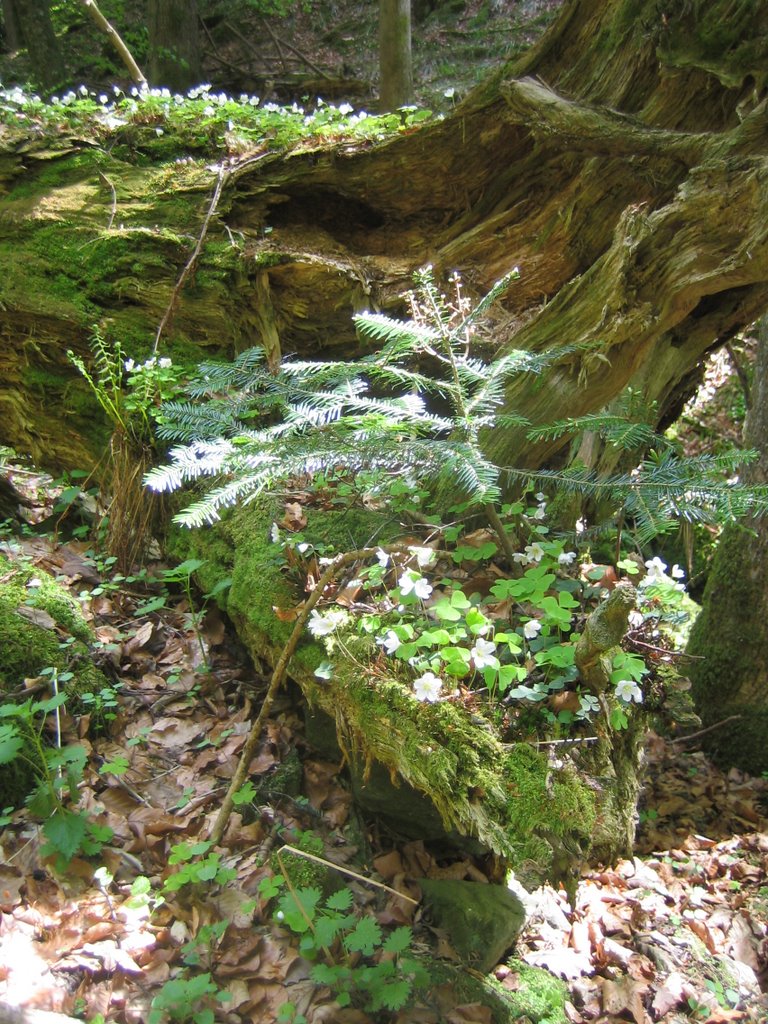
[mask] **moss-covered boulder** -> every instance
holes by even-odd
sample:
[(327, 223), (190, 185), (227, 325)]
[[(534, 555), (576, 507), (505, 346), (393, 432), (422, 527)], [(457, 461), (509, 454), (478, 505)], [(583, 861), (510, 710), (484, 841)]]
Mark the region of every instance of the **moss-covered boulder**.
[[(471, 838), (506, 861), (528, 885), (547, 878), (566, 882), (593, 844), (603, 860), (626, 852), (627, 827), (634, 811), (633, 786), (624, 787), (618, 775), (635, 770), (625, 759), (603, 771), (608, 754), (595, 771), (579, 770), (567, 758), (557, 762), (527, 742), (501, 743), (485, 719), (450, 701), (424, 703), (415, 699), (410, 686), (388, 665), (384, 665), (372, 641), (349, 630), (330, 653), (334, 668), (330, 678), (319, 678), (314, 672), (330, 655), (327, 648), (307, 634), (290, 663), (289, 674), (299, 684), (310, 706), (331, 715), (341, 747), (364, 780), (367, 767), (377, 762), (397, 785), (403, 782), (429, 798), (447, 832)], [(223, 604), (253, 657), (270, 666), (276, 663), (293, 629), (293, 610), (303, 601), (307, 570), (288, 565), (280, 546), (270, 540), (274, 523), (284, 519), (285, 505), (273, 499), (262, 498), (226, 513), (224, 521), (209, 529), (174, 531), (168, 543), (175, 557), (205, 559), (199, 582), (208, 591), (226, 576), (232, 579)], [(308, 521), (302, 533), (323, 555), (385, 541), (395, 528), (384, 518), (364, 510), (336, 511), (312, 507), (302, 509)], [(627, 805), (619, 816), (615, 810), (622, 799)], [(610, 749), (610, 736), (602, 746)]]
[[(37, 677), (47, 669), (56, 669), (63, 688), (76, 700), (78, 694), (97, 691), (108, 683), (93, 661), (88, 648), (94, 638), (75, 601), (50, 575), (38, 568), (14, 562), (0, 554), (0, 703), (20, 702), (28, 696), (24, 688), (24, 680)], [(34, 770), (19, 758), (9, 764), (0, 766), (0, 789), (4, 805), (19, 804), (30, 790), (35, 780)]]

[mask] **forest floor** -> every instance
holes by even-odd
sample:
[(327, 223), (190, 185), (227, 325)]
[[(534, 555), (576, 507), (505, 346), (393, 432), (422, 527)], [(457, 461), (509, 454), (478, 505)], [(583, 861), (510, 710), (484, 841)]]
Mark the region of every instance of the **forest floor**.
[[(61, 743), (81, 744), (89, 754), (79, 804), (115, 834), (95, 859), (74, 858), (63, 875), (41, 853), (41, 831), (26, 809), (13, 812), (0, 837), (0, 1006), (39, 1008), (86, 1020), (148, 1021), (151, 1002), (171, 978), (202, 977), (227, 998), (216, 1019), (272, 1021), (288, 999), (310, 1024), (382, 1020), (358, 1007), (339, 1008), (330, 989), (309, 979), (310, 964), (298, 951), (299, 938), (277, 920), (264, 883), (280, 865), (278, 850), (312, 840), (320, 859), (336, 866), (353, 894), (355, 913), (371, 915), (383, 927), (412, 926), (414, 950), (456, 962), (450, 936), (436, 929), (419, 906), (418, 877), (479, 879), (483, 866), (416, 842), (401, 841), (354, 814), (341, 763), (324, 762), (306, 743), (300, 702), (287, 691), (273, 710), (252, 767), (253, 796), (233, 813), (214, 867), (175, 889), (166, 885), (173, 872), (186, 870), (181, 844), (200, 843), (211, 828), (266, 686), (215, 607), (207, 609), (196, 630), (188, 600), (151, 583), (164, 567), (151, 567), (149, 587), (113, 580), (111, 571), (85, 541), (4, 534), (2, 551), (54, 575), (79, 596), (113, 674), (110, 692), (102, 693), (101, 735), (93, 736), (95, 716), (62, 717)], [(626, 1020), (637, 1024), (768, 1020), (768, 780), (717, 770), (689, 739), (669, 740), (651, 733), (646, 746), (646, 771), (635, 857), (615, 865), (584, 869), (571, 907), (564, 892), (546, 886), (524, 897), (529, 916), (511, 963), (497, 966), (496, 980), (513, 993), (520, 984), (519, 963), (544, 967), (568, 984), (567, 1017), (571, 1023)], [(462, 1003), (453, 984), (432, 987), (406, 1010), (385, 1017), (400, 1024), (490, 1024), (492, 1010), (480, 1002)], [(188, 991), (187, 1020), (206, 1007), (209, 996)], [(153, 612), (141, 608), (151, 596), (164, 598)], [(212, 878), (222, 867), (231, 873), (226, 886)], [(199, 863), (207, 849), (193, 846)]]

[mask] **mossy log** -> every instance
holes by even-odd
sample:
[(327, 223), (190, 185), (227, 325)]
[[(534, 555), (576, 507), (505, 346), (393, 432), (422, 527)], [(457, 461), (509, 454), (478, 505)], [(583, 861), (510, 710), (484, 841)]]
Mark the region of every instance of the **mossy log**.
[[(67, 346), (82, 352), (97, 321), (134, 356), (146, 355), (203, 225), (219, 173), (225, 180), (194, 274), (184, 287), (162, 343), (182, 360), (264, 344), (275, 355), (357, 352), (351, 314), (367, 306), (396, 311), (415, 267), (431, 261), (439, 272), (461, 270), (468, 289), (479, 295), (516, 264), (522, 275), (492, 314), (486, 340), (498, 349), (576, 345), (535, 390), (522, 380), (510, 386), (508, 405), (536, 422), (600, 409), (633, 385), (660, 424), (670, 420), (690, 392), (701, 357), (757, 317), (768, 304), (768, 261), (764, 71), (768, 39), (768, 6), (755, 0), (679, 4), (661, 14), (655, 0), (569, 0), (541, 42), (515, 64), (502, 67), (444, 119), (378, 144), (315, 140), (280, 154), (255, 143), (252, 152), (226, 152), (226, 140), (158, 135), (154, 123), (102, 126), (97, 138), (72, 131), (23, 133), (6, 124), (0, 143), (0, 333), (0, 439), (50, 465), (88, 465), (99, 458), (106, 438), (93, 426), (93, 408), (66, 363)], [(521, 434), (501, 430), (488, 438), (488, 450), (500, 464), (538, 465), (558, 457), (567, 439), (531, 445)]]
[[(532, 885), (546, 878), (567, 883), (584, 857), (607, 861), (628, 853), (633, 839), (640, 727), (618, 741), (607, 735), (588, 747), (574, 742), (575, 757), (562, 756), (559, 746), (537, 748), (526, 741), (501, 743), (488, 723), (449, 700), (427, 705), (414, 699), (408, 680), (397, 673), (370, 640), (349, 629), (325, 646), (307, 637), (290, 662), (289, 671), (311, 706), (330, 716), (346, 758), (357, 775), (356, 794), (365, 806), (366, 769), (374, 763), (384, 767), (396, 787), (403, 783), (428, 797), (443, 823), (443, 836), (468, 837), (514, 866), (521, 878)], [(208, 590), (224, 577), (232, 577), (225, 608), (254, 659), (275, 665), (293, 629), (291, 610), (301, 602), (301, 593), (283, 565), (279, 547), (270, 541), (270, 529), (283, 512), (278, 502), (264, 498), (231, 512), (213, 528), (174, 531), (171, 542), (175, 556), (205, 559), (199, 581)], [(374, 535), (381, 539), (381, 520), (367, 511), (343, 513), (308, 508), (305, 535), (336, 550), (360, 547)], [(319, 665), (330, 658), (334, 668), (329, 678), (314, 675)], [(398, 819), (397, 796), (387, 818)]]

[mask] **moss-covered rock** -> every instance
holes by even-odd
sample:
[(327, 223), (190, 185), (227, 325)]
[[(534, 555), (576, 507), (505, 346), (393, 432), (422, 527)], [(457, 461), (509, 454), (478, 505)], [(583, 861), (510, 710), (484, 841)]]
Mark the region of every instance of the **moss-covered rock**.
[(449, 879), (425, 879), (418, 880), (424, 895), (424, 902), (436, 924), (446, 932), (449, 941), (464, 963), (482, 973), (488, 973), (512, 946), (525, 920), (525, 909), (519, 898), (510, 890), (502, 886)]
[[(383, 671), (371, 640), (347, 633), (339, 650), (330, 654), (335, 668), (331, 679), (319, 679), (313, 673), (329, 652), (309, 636), (299, 647), (288, 669), (310, 703), (333, 717), (340, 746), (365, 780), (367, 765), (378, 762), (394, 782), (402, 781), (430, 798), (446, 830), (473, 838), (514, 864), (531, 883), (562, 875), (562, 851), (588, 849), (596, 817), (594, 789), (567, 765), (556, 766), (527, 743), (501, 744), (482, 719), (473, 720), (464, 708), (449, 701), (427, 704), (415, 700), (407, 683)], [(302, 600), (300, 571), (293, 580), (279, 546), (270, 540), (272, 524), (284, 517), (283, 507), (275, 500), (263, 498), (231, 511), (214, 529), (174, 532), (170, 544), (176, 556), (205, 559), (199, 582), (209, 590), (224, 576), (233, 579), (226, 597), (226, 609), (248, 649), (256, 657), (274, 665), (293, 628), (290, 613)], [(308, 508), (305, 536), (326, 551), (344, 551), (382, 540), (394, 529), (385, 519), (364, 510), (337, 512)], [(281, 617), (275, 614), (276, 607), (289, 613)]]
[(483, 976), (478, 972), (458, 968), (443, 962), (431, 965), (429, 969), (434, 985), (449, 985), (457, 1003), (478, 1003), (491, 1009), (493, 1024), (512, 1024), (512, 1022), (529, 1021), (533, 1024), (566, 1024), (567, 1020), (564, 1009), (567, 992), (565, 983), (542, 969), (529, 966), (519, 960), (513, 959), (508, 961), (508, 965), (518, 976), (518, 986), (514, 992), (501, 985), (491, 976)]
[[(5, 703), (9, 700), (8, 693), (23, 692), (24, 679), (37, 677), (46, 669), (55, 668), (64, 680), (63, 686), (76, 702), (77, 694), (99, 691), (108, 682), (92, 661), (88, 646), (93, 640), (93, 636), (76, 603), (52, 577), (38, 568), (14, 563), (0, 555), (0, 702)], [(0, 786), (4, 804), (19, 804), (30, 790), (35, 778), (33, 769), (18, 759), (10, 764), (0, 766)]]

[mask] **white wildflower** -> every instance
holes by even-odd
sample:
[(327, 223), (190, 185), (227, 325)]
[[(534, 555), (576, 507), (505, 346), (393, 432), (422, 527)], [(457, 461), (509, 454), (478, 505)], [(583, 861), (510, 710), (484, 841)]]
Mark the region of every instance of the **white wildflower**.
[(529, 640), (534, 639), (539, 633), (542, 627), (540, 622), (534, 618), (525, 623), (523, 630), (524, 637)]
[(172, 365), (172, 359), (165, 357), (159, 359), (158, 366), (163, 369), (169, 369)]
[(313, 636), (318, 637), (326, 636), (334, 632), (345, 619), (345, 614), (340, 610), (336, 609), (332, 609), (323, 614), (319, 613), (315, 610), (312, 611), (308, 625), (309, 630)]
[(634, 680), (628, 680), (624, 679), (616, 683), (615, 692), (617, 698), (627, 703), (635, 702), (640, 703), (643, 698), (642, 690)]
[(390, 558), (389, 554), (385, 551), (379, 547), (376, 552), (376, 556), (378, 563), (381, 568), (385, 568), (389, 565)]
[(647, 572), (647, 578), (650, 580), (655, 580), (660, 579), (666, 574), (667, 564), (658, 556), (644, 562)]
[(378, 638), (377, 643), (384, 647), (386, 653), (390, 655), (394, 654), (401, 645), (401, 640), (394, 631), (395, 630), (389, 629), (383, 637)]
[(680, 580), (686, 576), (685, 572), (678, 564), (674, 564), (670, 572), (673, 579)]
[(577, 556), (577, 553), (573, 551), (563, 552), (558, 555), (558, 564), (562, 566), (569, 566), (573, 563)]
[(271, 527), (269, 536), (272, 543), (279, 543), (280, 539), (280, 532), (277, 523), (273, 522)]
[(418, 598), (422, 600), (428, 599), (432, 592), (432, 587), (425, 578), (410, 570), (402, 574), (398, 582), (402, 597), (406, 596), (412, 592)]
[(495, 642), (488, 640), (478, 638), (470, 652), (476, 669), (480, 670), (489, 666), (494, 667), (498, 667), (498, 660), (494, 655), (496, 648)]
[(541, 544), (535, 542), (527, 546), (524, 549), (529, 563), (534, 562), (539, 562), (544, 557), (545, 551)]
[(133, 359), (129, 358), (124, 362), (124, 368), (127, 373), (131, 373), (134, 369), (136, 365)]
[(586, 521), (584, 517), (580, 517), (575, 524), (575, 531), (577, 534), (581, 534), (585, 532), (587, 527)]
[(544, 492), (539, 492), (534, 495), (537, 502), (544, 502), (547, 500), (547, 496)]
[(439, 699), (442, 686), (442, 680), (432, 672), (426, 672), (415, 680), (413, 686), (414, 695), (419, 701), (434, 702)]
[(628, 621), (629, 625), (633, 628), (636, 629), (642, 626), (644, 622), (644, 617), (642, 613), (634, 609), (629, 612)]
[(424, 568), (430, 565), (435, 559), (436, 553), (433, 549), (429, 547), (409, 546), (408, 550), (412, 553), (416, 555), (418, 565), (420, 568)]

